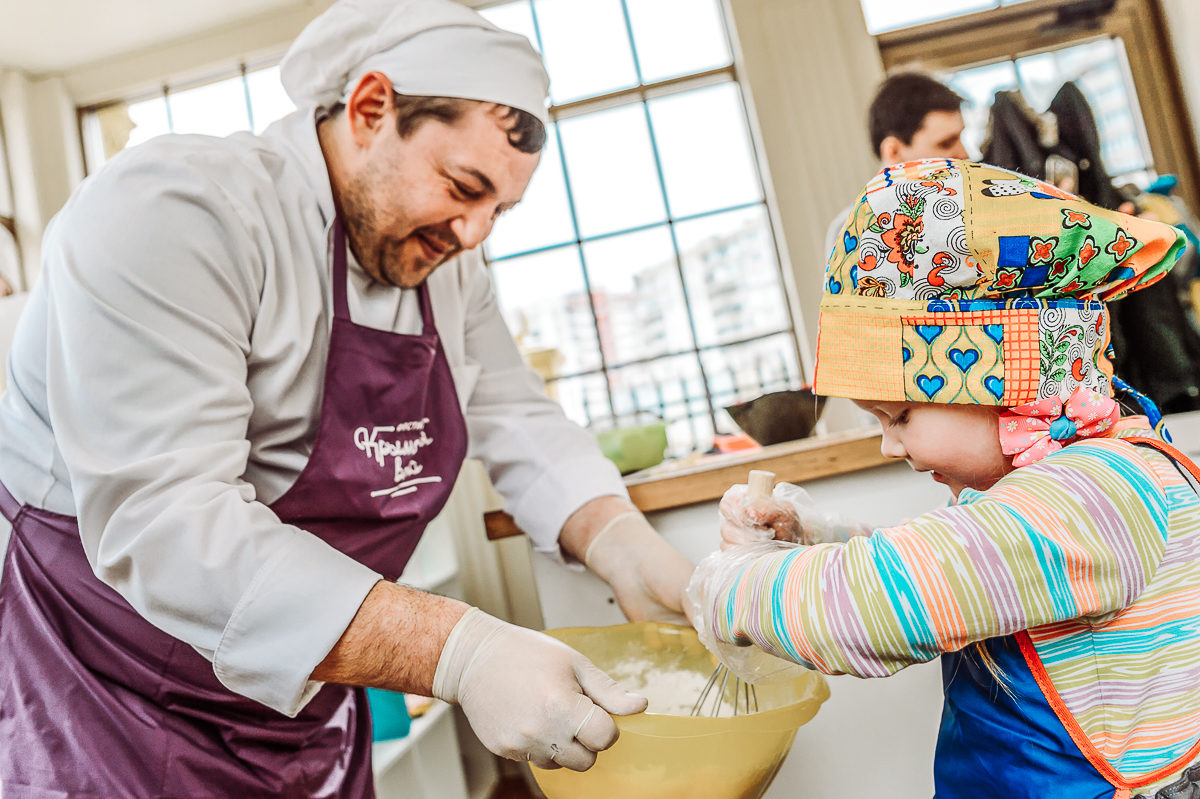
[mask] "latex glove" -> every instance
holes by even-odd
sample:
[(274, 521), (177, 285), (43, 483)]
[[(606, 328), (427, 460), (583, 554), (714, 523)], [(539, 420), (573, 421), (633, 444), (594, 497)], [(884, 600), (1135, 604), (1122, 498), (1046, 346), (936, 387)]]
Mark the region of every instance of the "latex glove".
[(745, 682), (753, 684), (794, 678), (807, 668), (812, 669), (811, 664), (798, 664), (777, 656), (758, 646), (749, 638), (738, 638), (723, 640), (717, 637), (715, 621), (717, 614), (723, 612), (723, 604), (717, 604), (746, 568), (759, 559), (799, 545), (781, 541), (767, 540), (715, 552), (704, 559), (697, 567), (686, 591), (692, 618), (700, 640), (716, 657)]
[(613, 590), (621, 610), (630, 621), (662, 621), (687, 625), (689, 621), (684, 611), (686, 601), (685, 592), (695, 566), (659, 535), (640, 512), (630, 511), (613, 517), (591, 541), (583, 557), (585, 565), (608, 583)]
[(478, 738), (493, 753), (513, 760), (528, 761), (544, 769), (563, 767), (582, 772), (594, 765), (596, 753), (610, 747), (618, 739), (618, 730), (610, 714), (625, 715), (644, 711), (647, 699), (625, 691), (584, 656), (564, 644), (544, 634), (509, 624), (472, 607), (453, 628), (444, 646), (434, 675), (433, 690), (435, 697), (460, 705)]
[(856, 535), (869, 535), (872, 531), (870, 527), (836, 514), (819, 509), (804, 489), (791, 483), (780, 483), (775, 486), (771, 497), (753, 501), (748, 498), (748, 484), (739, 484), (731, 487), (722, 498), (719, 509), (722, 519), (722, 549), (752, 543), (774, 540), (803, 544), (843, 542)]

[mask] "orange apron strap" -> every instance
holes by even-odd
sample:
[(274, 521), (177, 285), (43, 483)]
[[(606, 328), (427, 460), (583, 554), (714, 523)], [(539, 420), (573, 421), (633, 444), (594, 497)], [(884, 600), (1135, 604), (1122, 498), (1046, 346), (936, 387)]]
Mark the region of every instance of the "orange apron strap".
[(1148, 774), (1138, 775), (1136, 783), (1121, 775), (1096, 748), (1070, 713), (1057, 689), (1051, 681), (1027, 631), (1020, 631), (1014, 635), (1034, 678), (1047, 701), (1072, 739), (1093, 767), (1118, 790), (1114, 795), (1115, 799), (1125, 799), (1131, 795), (1131, 789), (1157, 781), (1185, 768), (1200, 757), (1200, 740), (1181, 757), (1166, 766)]
[[(1139, 782), (1133, 783), (1118, 772), (1096, 748), (1070, 713), (1057, 689), (1053, 684), (1027, 631), (1017, 632), (1016, 637), (1027, 665), (1047, 701), (1074, 742), (1097, 771), (1115, 787), (1114, 799), (1129, 799), (1133, 788), (1151, 783), (1168, 776), (1186, 767), (1200, 757), (1200, 741), (1174, 762), (1154, 772), (1136, 777)], [(1159, 450), (1174, 461), (1200, 484), (1200, 467), (1181, 451), (1160, 439), (1144, 437), (1127, 437), (1118, 439), (1134, 444), (1145, 444)]]
[(1140, 437), (1127, 437), (1120, 439), (1131, 443), (1148, 445), (1161, 451), (1171, 459), (1180, 467), (1188, 472), (1199, 485), (1200, 483), (1200, 467), (1181, 451), (1158, 438)]

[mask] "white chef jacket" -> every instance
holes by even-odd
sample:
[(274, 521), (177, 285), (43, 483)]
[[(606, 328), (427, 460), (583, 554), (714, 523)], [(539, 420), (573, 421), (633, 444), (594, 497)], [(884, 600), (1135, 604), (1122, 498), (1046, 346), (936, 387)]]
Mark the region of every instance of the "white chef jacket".
[[(10, 387), (0, 401), (0, 479), (20, 502), (78, 517), (85, 551), (97, 575), (152, 623), (201, 651), (227, 688), (293, 716), (320, 687), (306, 678), (336, 643), (379, 575), (305, 531), (282, 523), (267, 507), (293, 484), (305, 465), (316, 434), (332, 315), (330, 236), (334, 205), (311, 111), (293, 113), (258, 136), (165, 136), (121, 154), (80, 186), (46, 231), (43, 270), (19, 325), (10, 356)], [(568, 421), (523, 362), (503, 322), (485, 265), (477, 252), (468, 252), (439, 267), (428, 280), (434, 315), (469, 428), (469, 456), (483, 459), (509, 510), (541, 551), (557, 551), (557, 535), (568, 515), (595, 496), (626, 494), (619, 475), (588, 433)], [(350, 257), (348, 306), (357, 324), (403, 333), (420, 332), (418, 294), (375, 282)]]

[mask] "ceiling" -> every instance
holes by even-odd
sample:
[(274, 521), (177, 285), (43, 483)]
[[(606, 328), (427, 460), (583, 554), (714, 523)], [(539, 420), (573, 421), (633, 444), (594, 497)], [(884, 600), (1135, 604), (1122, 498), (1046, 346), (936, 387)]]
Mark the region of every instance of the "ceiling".
[(284, 8), (310, 4), (299, 0), (0, 0), (0, 67), (14, 67), (33, 74), (57, 73), (227, 25)]

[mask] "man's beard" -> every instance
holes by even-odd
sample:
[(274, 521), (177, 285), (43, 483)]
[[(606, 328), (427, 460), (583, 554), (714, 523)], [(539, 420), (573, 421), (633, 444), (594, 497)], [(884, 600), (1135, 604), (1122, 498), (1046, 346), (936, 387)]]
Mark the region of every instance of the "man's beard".
[[(364, 176), (356, 179), (347, 188), (342, 199), (341, 214), (351, 252), (365, 271), (377, 280), (401, 288), (414, 288), (420, 285), (437, 267), (462, 251), (461, 245), (450, 230), (436, 230), (429, 227), (414, 229), (405, 238), (395, 239), (381, 234), (370, 201), (369, 180)], [(411, 270), (407, 270), (404, 255), (405, 244), (418, 248), (423, 255), (424, 251), (417, 234), (422, 234), (443, 252), (435, 262), (414, 263)]]
[(367, 189), (365, 177), (358, 177), (348, 186), (342, 197), (340, 213), (351, 253), (362, 267), (374, 278), (397, 286), (388, 273), (380, 244), (382, 240), (369, 204), (370, 193)]

